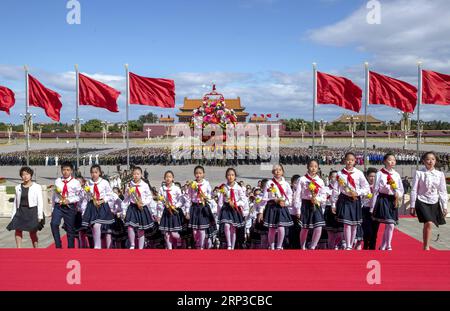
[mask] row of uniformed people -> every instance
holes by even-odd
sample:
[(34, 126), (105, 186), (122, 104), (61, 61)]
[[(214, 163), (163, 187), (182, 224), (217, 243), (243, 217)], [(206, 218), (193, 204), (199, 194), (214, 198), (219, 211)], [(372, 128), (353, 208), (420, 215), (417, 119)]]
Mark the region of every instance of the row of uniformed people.
[[(255, 199), (249, 200), (244, 189), (236, 182), (236, 171), (230, 167), (226, 172), (226, 182), (218, 188), (218, 200), (214, 200), (211, 186), (205, 178), (205, 169), (199, 165), (194, 171), (194, 179), (184, 193), (175, 185), (173, 172), (167, 171), (164, 176), (165, 185), (161, 187), (155, 201), (149, 187), (141, 178), (143, 173), (139, 167), (133, 168), (133, 178), (127, 185), (123, 199), (113, 192), (108, 182), (101, 178), (101, 168), (97, 165), (91, 166), (91, 179), (84, 185), (72, 176), (73, 168), (70, 163), (62, 163), (62, 177), (55, 180), (54, 203), (51, 225), (56, 247), (62, 247), (59, 228), (63, 218), (69, 247), (73, 247), (77, 229), (83, 242), (89, 235), (94, 248), (111, 247), (114, 234), (116, 240), (128, 238), (128, 248), (144, 248), (147, 236), (157, 236), (157, 232), (162, 232), (166, 248), (172, 248), (191, 235), (195, 243), (195, 247), (200, 249), (213, 247), (212, 239), (218, 231), (226, 248), (233, 249), (245, 237), (264, 248), (281, 249), (286, 245), (291, 248), (316, 249), (325, 238), (329, 248), (343, 247), (349, 249), (361, 247), (357, 240), (365, 239), (364, 248), (374, 249), (378, 224), (385, 223), (385, 230), (380, 249), (390, 251), (394, 227), (398, 220), (398, 205), (403, 192), (400, 176), (395, 170), (395, 157), (391, 154), (386, 154), (384, 159), (385, 167), (375, 174), (369, 171), (369, 183), (363, 173), (354, 167), (355, 155), (349, 152), (345, 157), (345, 166), (340, 172), (331, 172), (327, 187), (318, 175), (319, 165), (317, 161), (310, 160), (307, 167), (309, 172), (304, 176), (295, 178), (291, 186), (285, 179), (282, 165), (274, 165), (272, 179), (264, 181), (261, 190)], [(434, 169), (436, 157), (433, 152), (424, 155), (425, 169), (417, 172), (413, 185), (414, 211), (427, 228), (433, 223), (437, 225), (444, 223), (443, 215), (446, 211), (447, 196), (443, 174)], [(20, 231), (21, 218), (14, 217), (7, 229)], [(429, 241), (429, 236), (424, 241), (424, 248), (428, 249)], [(22, 210), (20, 203), (15, 209)], [(25, 170), (20, 175), (27, 175)]]

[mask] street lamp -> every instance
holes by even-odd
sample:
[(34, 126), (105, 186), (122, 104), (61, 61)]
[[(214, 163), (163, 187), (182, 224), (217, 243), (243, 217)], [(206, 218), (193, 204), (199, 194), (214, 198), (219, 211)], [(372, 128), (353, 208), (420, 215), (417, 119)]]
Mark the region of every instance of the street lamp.
[(30, 147), (30, 133), (32, 133), (33, 129), (33, 120), (32, 122), (33, 117), (36, 117), (36, 115), (28, 112), (24, 114), (20, 114), (21, 117), (23, 117), (23, 126), (24, 132), (26, 139), (26, 148), (29, 149)]
[(420, 143), (422, 139), (423, 129), (423, 121), (419, 120), (418, 123), (418, 133), (417, 133), (419, 140)]
[(41, 141), (41, 137), (42, 131), (43, 126), (40, 124), (37, 126), (38, 130), (38, 141)]
[(121, 130), (123, 138), (123, 143), (127, 142), (126, 141), (127, 125), (127, 123), (122, 123), (118, 124), (118, 125)]
[(13, 127), (11, 123), (10, 122), (7, 126), (8, 140), (8, 144), (11, 144), (11, 138), (13, 130)]
[(407, 148), (409, 131), (410, 131), (411, 127), (411, 114), (406, 112), (399, 112), (401, 115), (400, 127), (404, 134), (404, 144), (403, 148), (405, 149)]
[(357, 123), (356, 125), (356, 120), (359, 119), (359, 118), (352, 115), (351, 116), (346, 118), (348, 120), (349, 120), (348, 128), (351, 135), (351, 145), (350, 147), (354, 148), (355, 146), (354, 139), (354, 135), (356, 131)]
[(319, 129), (321, 136), (321, 145), (324, 145), (324, 136), (326, 129), (327, 122), (322, 120), (321, 118), (319, 125)]
[(147, 139), (149, 142), (150, 138), (150, 132), (153, 130), (149, 128), (146, 129), (147, 133)]
[(103, 121), (102, 124), (103, 141), (103, 144), (107, 144), (107, 137), (109, 130), (110, 123), (106, 122), (108, 121)]
[(304, 142), (304, 136), (306, 128), (306, 124), (302, 119), (301, 124), (301, 134), (302, 142)]
[(390, 142), (391, 138), (392, 130), (392, 125), (391, 121), (388, 121), (387, 126), (388, 139)]

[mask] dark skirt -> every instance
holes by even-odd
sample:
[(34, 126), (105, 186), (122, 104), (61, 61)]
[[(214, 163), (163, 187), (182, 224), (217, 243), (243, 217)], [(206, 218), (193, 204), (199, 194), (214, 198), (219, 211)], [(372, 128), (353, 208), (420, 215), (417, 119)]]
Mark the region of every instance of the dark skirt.
[(445, 218), (440, 207), (440, 206), (439, 202), (438, 202), (434, 204), (428, 204), (417, 199), (415, 207), (416, 213), (420, 223), (432, 222), (437, 226), (446, 224)]
[(353, 201), (353, 198), (341, 193), (338, 198), (336, 205), (336, 220), (341, 223), (353, 226), (357, 225), (362, 223), (362, 213), (361, 202), (360, 197)]
[(355, 241), (363, 241), (363, 230), (362, 225), (358, 225), (357, 228), (355, 239)]
[(215, 218), (208, 204), (203, 205), (198, 203), (192, 203), (190, 210), (190, 217), (188, 227), (197, 230), (203, 230), (207, 229), (211, 226), (215, 226)]
[(124, 222), (121, 218), (116, 216), (114, 224), (111, 226), (111, 230), (112, 238), (114, 241), (120, 242), (125, 240), (128, 239), (127, 229), (126, 228)]
[(164, 208), (162, 216), (160, 222), (159, 229), (164, 232), (179, 232), (183, 230), (183, 228), (185, 221), (185, 217), (183, 212), (181, 208), (177, 208), (176, 212), (172, 213), (166, 208)]
[(155, 223), (147, 206), (143, 206), (143, 210), (139, 209), (137, 205), (133, 203), (131, 203), (128, 208), (126, 213), (125, 222), (125, 226), (128, 227), (130, 226), (136, 229), (141, 230), (146, 230), (155, 227)]
[(378, 222), (388, 224), (398, 224), (398, 210), (395, 206), (395, 196), (386, 194), (380, 193), (377, 197), (373, 212), (373, 219)]
[(106, 203), (101, 204), (98, 208), (93, 204), (93, 201), (90, 201), (87, 205), (86, 209), (83, 215), (82, 222), (82, 226), (85, 228), (93, 226), (95, 224), (101, 224), (101, 229), (102, 233), (111, 233), (113, 224), (115, 220), (114, 215), (111, 211), (109, 205)]
[(7, 229), (8, 231), (15, 230), (32, 232), (39, 231), (43, 229), (45, 222), (44, 218), (41, 222), (38, 219), (38, 213), (37, 206), (33, 207), (24, 207), (20, 206), (10, 223), (8, 224)]
[(325, 222), (321, 207), (314, 206), (310, 200), (302, 200), (301, 213), (300, 222), (300, 226), (304, 229), (313, 229), (317, 227), (323, 227), (325, 226)]
[(285, 227), (289, 227), (293, 225), (293, 222), (291, 216), (287, 207), (282, 207), (278, 204), (274, 203), (276, 202), (272, 200), (267, 202), (264, 215), (264, 226), (270, 228)]
[(331, 205), (327, 205), (325, 208), (324, 216), (325, 222), (325, 230), (337, 233), (335, 232), (342, 232), (343, 230), (343, 224), (337, 221), (336, 218), (336, 214), (333, 213)]
[(243, 217), (242, 212), (238, 211), (230, 206), (228, 203), (225, 203), (220, 211), (219, 219), (219, 223), (222, 224), (229, 224), (237, 228), (245, 226), (245, 221)]

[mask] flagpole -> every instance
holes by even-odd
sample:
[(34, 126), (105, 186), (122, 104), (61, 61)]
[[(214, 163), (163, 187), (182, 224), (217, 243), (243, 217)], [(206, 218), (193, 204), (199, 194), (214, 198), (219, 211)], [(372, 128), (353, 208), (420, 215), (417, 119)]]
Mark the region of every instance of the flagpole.
[(76, 82), (76, 115), (75, 124), (76, 144), (76, 156), (77, 170), (81, 169), (80, 168), (80, 164), (79, 143), (79, 134), (81, 127), (80, 128), (79, 109), (79, 73), (78, 64), (75, 64)]
[(130, 159), (129, 140), (129, 101), (130, 97), (129, 86), (129, 68), (128, 64), (125, 64), (126, 80), (126, 139), (127, 159), (127, 168), (130, 169)]
[(315, 63), (312, 64), (313, 68), (313, 114), (312, 133), (312, 158), (315, 158), (315, 109), (317, 102), (317, 64)]
[(24, 66), (25, 76), (25, 107), (26, 109), (25, 114), (25, 118), (24, 127), (26, 138), (26, 163), (28, 167), (29, 165), (29, 149), (30, 139), (29, 130), (30, 132), (29, 125), (29, 116), (30, 118), (29, 109), (29, 86), (28, 73), (28, 69), (27, 65)]
[(369, 63), (365, 62), (365, 91), (364, 118), (364, 152), (363, 156), (364, 156), (363, 162), (364, 166), (364, 172), (366, 172), (367, 166), (366, 160), (367, 158), (367, 111), (369, 104)]
[(419, 162), (420, 162), (419, 158), (420, 148), (419, 149), (420, 143), (420, 135), (421, 137), (420, 128), (420, 107), (422, 103), (422, 93), (423, 89), (422, 80), (422, 62), (420, 61), (417, 63), (418, 67), (418, 86), (417, 107), (417, 132), (416, 153), (416, 171), (419, 167)]

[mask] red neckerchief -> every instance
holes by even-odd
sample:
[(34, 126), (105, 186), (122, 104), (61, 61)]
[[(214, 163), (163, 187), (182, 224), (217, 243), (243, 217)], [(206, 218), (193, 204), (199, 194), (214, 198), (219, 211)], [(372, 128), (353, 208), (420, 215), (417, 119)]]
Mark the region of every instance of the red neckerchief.
[(66, 197), (68, 194), (68, 188), (67, 184), (72, 180), (72, 176), (71, 178), (70, 176), (68, 180), (62, 179), (62, 181), (64, 184), (62, 192), (62, 197)]
[(170, 188), (166, 188), (167, 198), (168, 201), (171, 206), (174, 205), (173, 202), (173, 200), (170, 192)]
[(387, 182), (389, 185), (391, 181), (392, 182), (393, 181), (392, 174), (388, 172), (385, 168), (382, 168), (380, 171), (384, 174), (388, 175), (387, 176)]
[[(139, 187), (141, 185), (137, 184), (134, 184), (135, 189), (136, 187), (136, 192), (139, 197), (141, 197), (141, 192), (140, 194)], [(131, 182), (130, 185), (131, 186), (132, 186)]]
[(201, 194), (203, 193), (201, 188), (202, 184), (203, 183), (197, 183), (197, 197), (199, 202), (203, 201), (202, 200)]
[(288, 198), (284, 190), (278, 181), (274, 178), (272, 180), (277, 187), (281, 194), (287, 199), (288, 199)]
[(230, 199), (233, 203), (234, 204), (234, 208), (237, 210), (239, 210), (239, 206), (238, 208), (237, 203), (234, 190), (232, 186), (230, 186)]
[(316, 188), (314, 192), (317, 195), (318, 192), (321, 187), (309, 174), (306, 174), (305, 176), (308, 180), (314, 184)]
[(100, 195), (98, 187), (96, 182), (94, 182), (94, 193), (97, 200), (101, 199), (100, 198)]
[(342, 168), (341, 173), (347, 176), (348, 183), (356, 190), (356, 184), (352, 176), (350, 175), (354, 173), (353, 172), (349, 172), (345, 169), (343, 169)]

